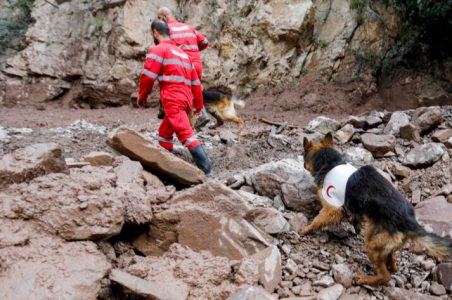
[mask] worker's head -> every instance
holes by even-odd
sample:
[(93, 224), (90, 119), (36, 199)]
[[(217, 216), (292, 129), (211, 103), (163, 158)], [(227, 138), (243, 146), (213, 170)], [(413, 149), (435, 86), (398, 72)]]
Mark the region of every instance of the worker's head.
[(157, 11), (157, 17), (158, 19), (163, 21), (166, 22), (171, 19), (173, 18), (172, 11), (167, 7), (160, 7)]
[(164, 22), (160, 20), (153, 20), (151, 24), (151, 34), (153, 37), (155, 45), (157, 45), (161, 42), (170, 38), (170, 30), (168, 25)]

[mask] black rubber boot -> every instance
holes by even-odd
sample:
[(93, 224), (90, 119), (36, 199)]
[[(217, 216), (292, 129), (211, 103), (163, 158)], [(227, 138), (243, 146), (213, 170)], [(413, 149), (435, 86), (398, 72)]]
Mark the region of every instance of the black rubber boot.
[(212, 176), (211, 165), (209, 161), (208, 157), (205, 151), (201, 145), (189, 149), (189, 150), (196, 164), (206, 175), (206, 176), (210, 177)]

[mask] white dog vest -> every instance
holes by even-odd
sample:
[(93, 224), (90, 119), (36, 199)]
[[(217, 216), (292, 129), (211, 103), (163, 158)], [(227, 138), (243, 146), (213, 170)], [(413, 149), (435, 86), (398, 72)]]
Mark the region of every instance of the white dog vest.
[(345, 197), (346, 187), (348, 180), (353, 173), (358, 170), (350, 164), (343, 164), (335, 167), (327, 173), (323, 182), (322, 195), (325, 201), (329, 204), (336, 207), (340, 207), (344, 205)]

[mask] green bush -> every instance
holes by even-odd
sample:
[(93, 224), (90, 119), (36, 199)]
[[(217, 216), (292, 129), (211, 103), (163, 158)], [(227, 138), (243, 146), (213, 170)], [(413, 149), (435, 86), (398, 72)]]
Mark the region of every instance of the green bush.
[(4, 13), (0, 19), (0, 56), (4, 54), (7, 49), (12, 49), (17, 51), (22, 50), (25, 46), (24, 39), (24, 35), (32, 21), (31, 14), (31, 10), (34, 0), (7, 0), (2, 6), (12, 12), (7, 14)]

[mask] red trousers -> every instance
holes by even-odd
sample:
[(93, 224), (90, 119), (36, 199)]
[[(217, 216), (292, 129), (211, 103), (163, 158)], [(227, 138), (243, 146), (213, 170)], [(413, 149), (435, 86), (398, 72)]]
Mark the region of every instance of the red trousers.
[(174, 145), (173, 138), (173, 134), (175, 133), (180, 142), (185, 146), (190, 149), (200, 145), (200, 143), (191, 127), (188, 117), (191, 108), (184, 109), (180, 107), (171, 107), (169, 108), (165, 107), (165, 116), (159, 128), (159, 144), (166, 149), (170, 151), (172, 150)]

